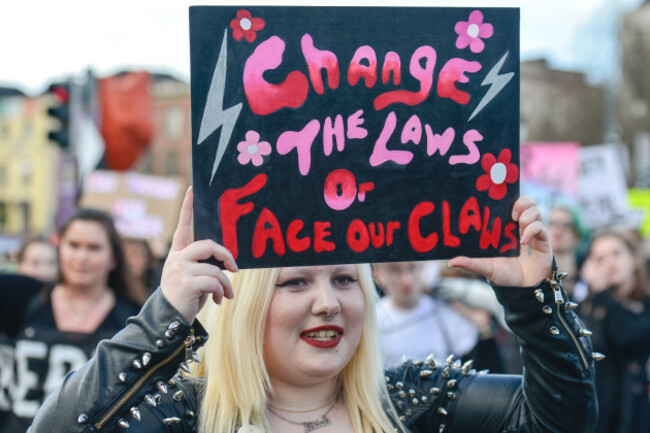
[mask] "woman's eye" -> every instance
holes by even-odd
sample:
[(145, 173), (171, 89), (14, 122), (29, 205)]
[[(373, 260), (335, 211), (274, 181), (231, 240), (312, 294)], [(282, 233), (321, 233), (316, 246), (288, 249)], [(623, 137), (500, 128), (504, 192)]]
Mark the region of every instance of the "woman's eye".
[(307, 283), (302, 279), (297, 278), (295, 279), (291, 279), (286, 281), (282, 283), (279, 283), (274, 286), (278, 287), (281, 287), (298, 288), (302, 287)]
[(334, 279), (334, 283), (341, 286), (346, 286), (354, 283), (358, 280), (349, 275), (339, 275), (341, 276), (336, 276)]

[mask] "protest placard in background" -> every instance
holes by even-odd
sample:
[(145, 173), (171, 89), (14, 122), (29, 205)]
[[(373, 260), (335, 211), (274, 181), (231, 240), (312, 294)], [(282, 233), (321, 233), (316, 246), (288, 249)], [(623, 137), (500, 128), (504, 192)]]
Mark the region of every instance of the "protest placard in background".
[(118, 232), (122, 235), (128, 237), (147, 239), (161, 239), (165, 241), (171, 241), (176, 224), (185, 189), (180, 178), (151, 176), (130, 172), (118, 172), (103, 170), (98, 170), (89, 174), (84, 181), (83, 194), (80, 205), (84, 207), (91, 207), (105, 210), (113, 215)]
[(642, 213), (642, 222), (640, 225), (640, 230), (643, 237), (650, 238), (650, 188), (631, 188), (628, 192), (628, 201), (632, 209)]
[(241, 268), (257, 267), (431, 259), (460, 255), (489, 256), (518, 254), (518, 230), (510, 215), (519, 190), (519, 10), (514, 8), (258, 7), (197, 7), (190, 7), (190, 22), (195, 238), (212, 238), (232, 251)]
[(620, 146), (612, 144), (583, 147), (581, 151), (580, 202), (581, 214), (589, 228), (596, 228), (617, 225), (633, 225), (632, 214), (627, 202), (627, 183), (624, 171), (624, 163), (621, 156)]
[(551, 143), (531, 143), (523, 144), (520, 150), (521, 154), (521, 191), (522, 195), (534, 198), (538, 207), (544, 216), (548, 215), (551, 209), (557, 206), (569, 206), (577, 208), (579, 192), (580, 144), (572, 142), (555, 142)]

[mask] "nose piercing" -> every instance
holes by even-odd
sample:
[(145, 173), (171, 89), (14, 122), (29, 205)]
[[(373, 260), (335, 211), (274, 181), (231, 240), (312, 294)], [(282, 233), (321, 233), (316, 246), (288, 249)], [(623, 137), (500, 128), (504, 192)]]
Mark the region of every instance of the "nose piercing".
[(329, 316), (326, 314), (324, 314), (324, 320), (327, 322), (332, 321), (336, 314), (335, 312), (333, 315)]

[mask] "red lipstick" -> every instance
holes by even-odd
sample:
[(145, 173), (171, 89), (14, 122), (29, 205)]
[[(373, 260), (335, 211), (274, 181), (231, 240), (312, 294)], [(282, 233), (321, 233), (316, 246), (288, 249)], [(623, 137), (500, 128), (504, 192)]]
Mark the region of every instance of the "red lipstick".
[[(338, 345), (341, 340), (344, 333), (343, 328), (336, 326), (328, 325), (318, 327), (305, 330), (300, 333), (300, 338), (307, 343), (315, 347), (322, 348), (332, 348)], [(312, 337), (308, 337), (308, 334), (319, 332), (323, 331), (332, 331), (336, 333), (335, 337), (329, 339), (323, 340), (316, 339)]]

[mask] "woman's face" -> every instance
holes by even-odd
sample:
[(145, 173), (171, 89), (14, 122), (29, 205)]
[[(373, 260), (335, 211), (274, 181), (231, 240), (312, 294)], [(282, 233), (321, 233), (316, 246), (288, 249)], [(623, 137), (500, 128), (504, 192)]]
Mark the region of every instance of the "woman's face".
[[(309, 385), (336, 377), (351, 359), (358, 346), (362, 333), (365, 303), (356, 266), (352, 265), (322, 266), (281, 268), (271, 299), (265, 328), (263, 349), (267, 369), (271, 378), (293, 385)], [(326, 321), (325, 316), (333, 316), (332, 320)]]
[(561, 208), (556, 208), (551, 211), (548, 224), (548, 229), (551, 240), (551, 244), (555, 253), (560, 254), (573, 253), (577, 248), (580, 240), (576, 232), (576, 229), (573, 222), (573, 217), (568, 210)]
[(594, 259), (595, 263), (607, 280), (608, 285), (617, 291), (616, 295), (625, 298), (633, 288), (634, 276), (634, 258), (631, 252), (626, 246), (623, 241), (614, 236), (605, 236), (594, 241), (591, 251), (590, 257)]
[(64, 282), (71, 285), (80, 286), (106, 285), (110, 271), (115, 267), (115, 263), (108, 235), (101, 224), (93, 221), (77, 220), (71, 223), (61, 239), (59, 250), (61, 270)]
[(43, 242), (34, 242), (28, 245), (24, 253), (23, 259), (18, 265), (18, 273), (35, 278), (45, 282), (55, 282), (57, 275), (57, 260), (56, 249), (51, 244)]

